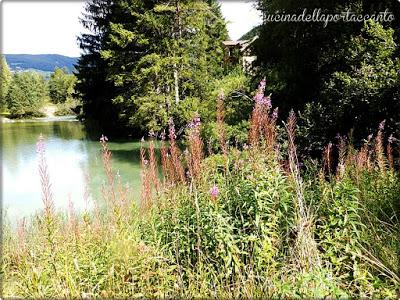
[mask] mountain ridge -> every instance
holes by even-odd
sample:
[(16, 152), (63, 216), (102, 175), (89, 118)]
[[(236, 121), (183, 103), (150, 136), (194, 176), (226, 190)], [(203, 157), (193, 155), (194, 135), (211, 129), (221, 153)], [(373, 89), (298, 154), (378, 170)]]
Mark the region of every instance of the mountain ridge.
[(4, 54), (7, 63), (12, 71), (26, 71), (31, 70), (45, 72), (53, 72), (56, 67), (62, 68), (66, 68), (71, 74), (75, 69), (74, 65), (76, 65), (79, 57), (71, 57), (58, 54)]

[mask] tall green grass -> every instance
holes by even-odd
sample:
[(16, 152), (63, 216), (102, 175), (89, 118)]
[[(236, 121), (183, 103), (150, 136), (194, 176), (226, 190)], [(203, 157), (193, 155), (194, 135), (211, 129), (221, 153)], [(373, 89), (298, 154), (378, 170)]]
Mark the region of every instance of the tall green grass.
[[(90, 298), (179, 297), (285, 297), (321, 298), (326, 297), (348, 297), (395, 298), (399, 296), (400, 276), (400, 178), (391, 147), (385, 148), (383, 127), (378, 128), (376, 138), (368, 140), (362, 149), (356, 150), (342, 138), (337, 150), (329, 144), (321, 161), (304, 159), (300, 167), (295, 140), (296, 118), (292, 112), (279, 136), (276, 124), (276, 112), (272, 112), (268, 98), (263, 98), (263, 88), (261, 84), (252, 117), (248, 144), (241, 149), (227, 146), (222, 129), (220, 139), (222, 153), (205, 156), (203, 152), (204, 144), (200, 137), (200, 121), (196, 118), (186, 131), (188, 148), (182, 153), (175, 140), (175, 130), (170, 122), (169, 143), (161, 146), (161, 166), (164, 177), (159, 181), (154, 146), (142, 150), (142, 198), (139, 205), (130, 197), (115, 175), (105, 137), (101, 140), (107, 183), (102, 188), (104, 206), (93, 204), (90, 210), (75, 213), (72, 202), (68, 213), (57, 212), (52, 203), (50, 176), (47, 171), (43, 142), (39, 143), (40, 171), (43, 191), (44, 211), (33, 218), (20, 221), (17, 231), (5, 228), (3, 246), (4, 296)], [(218, 101), (218, 109), (223, 110), (222, 95)], [(220, 111), (218, 123), (224, 120)]]

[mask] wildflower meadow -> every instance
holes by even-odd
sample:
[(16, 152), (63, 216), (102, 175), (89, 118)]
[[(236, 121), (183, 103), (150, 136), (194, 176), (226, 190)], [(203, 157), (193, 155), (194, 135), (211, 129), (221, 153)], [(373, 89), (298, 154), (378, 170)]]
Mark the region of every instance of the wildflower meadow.
[(20, 220), (16, 230), (6, 224), (3, 237), (3, 284), (5, 297), (48, 298), (168, 298), (172, 297), (193, 298), (321, 298), (328, 297), (397, 299), (400, 291), (399, 257), (400, 251), (400, 183), (398, 146), (395, 137), (385, 135), (385, 123), (376, 124), (377, 130), (366, 139), (364, 145), (357, 150), (345, 136), (340, 136), (337, 143), (328, 143), (320, 159), (301, 156), (296, 143), (297, 115), (292, 111), (285, 122), (277, 124), (278, 110), (273, 108), (270, 97), (264, 95), (266, 82), (262, 81), (255, 96), (247, 144), (235, 146), (225, 140), (224, 121), (224, 93), (216, 99), (217, 121), (220, 147), (217, 152), (208, 147), (201, 134), (202, 121), (198, 116), (186, 127), (183, 138), (178, 139), (173, 120), (169, 120), (169, 131), (142, 140), (141, 155), (141, 199), (133, 199), (113, 168), (107, 137), (102, 136), (99, 142), (107, 181), (100, 187), (102, 199), (93, 199), (86, 195), (87, 209), (82, 211), (74, 209), (74, 199), (71, 199), (68, 211), (59, 211), (54, 205), (51, 180), (46, 158), (46, 141), (40, 136), (37, 144), (39, 176), (41, 181), (43, 205), (42, 211), (33, 217)]

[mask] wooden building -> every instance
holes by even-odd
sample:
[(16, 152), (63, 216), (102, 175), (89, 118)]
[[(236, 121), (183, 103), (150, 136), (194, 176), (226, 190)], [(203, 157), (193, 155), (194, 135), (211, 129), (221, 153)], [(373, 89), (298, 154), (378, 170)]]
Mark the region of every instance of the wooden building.
[(224, 41), (223, 43), (225, 50), (225, 63), (230, 64), (241, 64), (244, 71), (250, 73), (253, 67), (253, 64), (257, 57), (252, 53), (250, 45), (259, 37), (256, 36), (249, 40), (228, 41)]

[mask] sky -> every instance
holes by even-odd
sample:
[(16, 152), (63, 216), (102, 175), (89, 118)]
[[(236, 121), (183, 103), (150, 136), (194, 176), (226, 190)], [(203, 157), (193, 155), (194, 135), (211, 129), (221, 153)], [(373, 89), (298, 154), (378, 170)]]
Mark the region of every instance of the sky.
[[(85, 3), (81, 1), (61, 1), (57, 0), (51, 1), (24, 1), (0, 0), (2, 7), (1, 25), (2, 49), (2, 53), (7, 54), (58, 54), (76, 57), (80, 55), (80, 51), (76, 39), (84, 30), (79, 21)], [(227, 22), (227, 26), (231, 39), (237, 40), (244, 34), (261, 22), (261, 18), (254, 6), (254, 2), (233, 0), (220, 1), (222, 13)]]

